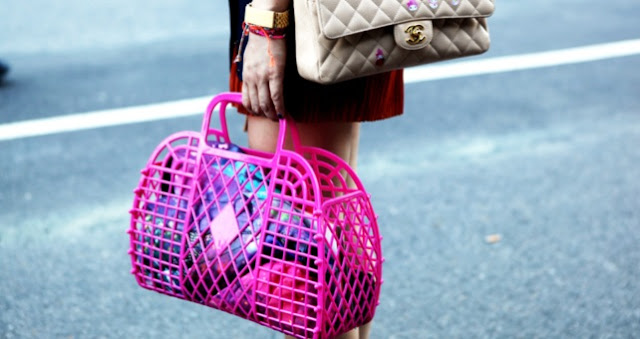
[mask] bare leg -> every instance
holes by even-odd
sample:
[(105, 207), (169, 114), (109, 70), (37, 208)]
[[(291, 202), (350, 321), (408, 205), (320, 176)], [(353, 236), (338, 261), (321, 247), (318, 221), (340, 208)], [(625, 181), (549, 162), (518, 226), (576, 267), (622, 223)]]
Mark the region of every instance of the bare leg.
[[(332, 123), (306, 124), (298, 123), (296, 125), (298, 129), (301, 141), (305, 145), (319, 147), (327, 150), (337, 155), (349, 163), (350, 166), (355, 169), (356, 165), (359, 140), (359, 123)], [(248, 116), (248, 135), (250, 148), (270, 152), (274, 152), (277, 140), (279, 124), (262, 117)]]
[(367, 339), (370, 337), (371, 327), (371, 322), (368, 323), (359, 327), (359, 339)]
[[(337, 123), (303, 124), (298, 123), (297, 126), (302, 145), (313, 146), (323, 148), (337, 155), (349, 163), (352, 168), (356, 169), (359, 140), (360, 123)], [(269, 152), (273, 152), (276, 146), (279, 124), (262, 117), (257, 117), (249, 116), (248, 121), (248, 135), (250, 148)], [(368, 339), (370, 330), (370, 324), (366, 324), (360, 328), (356, 328), (339, 336), (338, 339)], [(285, 338), (294, 338), (289, 336), (285, 336)]]

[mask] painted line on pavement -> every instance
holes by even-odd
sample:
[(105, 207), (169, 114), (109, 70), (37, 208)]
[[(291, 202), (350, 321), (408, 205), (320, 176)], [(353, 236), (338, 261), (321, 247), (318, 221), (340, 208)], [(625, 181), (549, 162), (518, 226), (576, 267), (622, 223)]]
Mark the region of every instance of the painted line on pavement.
[[(535, 53), (439, 64), (435, 64), (410, 68), (405, 71), (404, 79), (406, 84), (469, 76), (491, 74), (596, 61), (640, 54), (640, 39), (623, 41)], [(112, 126), (161, 120), (202, 114), (210, 101), (211, 97), (195, 98), (169, 102), (88, 112), (55, 117), (29, 120), (10, 123), (0, 125), (0, 141), (9, 140)]]
[(412, 83), (460, 77), (510, 72), (514, 71), (581, 63), (634, 55), (640, 54), (640, 39), (630, 40), (572, 48), (527, 54), (499, 57), (462, 62), (420, 66), (405, 70), (405, 83)]
[(191, 99), (137, 106), (104, 110), (39, 119), (29, 120), (0, 125), (0, 141), (52, 134), (77, 131), (103, 127), (114, 126), (191, 116), (203, 113), (212, 97), (201, 97)]

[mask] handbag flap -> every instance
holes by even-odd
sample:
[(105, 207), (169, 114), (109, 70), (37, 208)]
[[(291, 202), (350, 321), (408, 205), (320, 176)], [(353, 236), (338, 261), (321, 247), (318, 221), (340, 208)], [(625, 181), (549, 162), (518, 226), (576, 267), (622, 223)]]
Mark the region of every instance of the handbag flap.
[(316, 0), (321, 31), (329, 39), (335, 39), (362, 32), (383, 27), (416, 20), (450, 19), (457, 18), (477, 18), (490, 16), (494, 10), (494, 0)]

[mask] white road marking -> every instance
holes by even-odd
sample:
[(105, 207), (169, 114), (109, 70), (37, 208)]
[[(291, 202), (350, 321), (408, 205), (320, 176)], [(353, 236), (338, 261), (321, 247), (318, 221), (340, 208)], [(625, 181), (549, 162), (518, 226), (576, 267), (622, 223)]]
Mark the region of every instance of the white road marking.
[(104, 127), (160, 120), (203, 114), (212, 97), (201, 97), (191, 99), (137, 106), (96, 111), (55, 117), (22, 121), (0, 125), (0, 141), (68, 132)]
[(421, 66), (412, 68), (405, 71), (405, 83), (412, 83), (468, 76), (489, 74), (556, 66), (581, 63), (634, 55), (640, 54), (640, 39), (631, 40), (580, 47), (527, 54), (499, 57), (461, 62)]
[[(473, 76), (564, 65), (595, 61), (640, 54), (640, 39), (630, 40), (536, 53), (491, 58), (429, 65), (406, 69), (404, 79), (407, 84), (468, 76)], [(63, 116), (22, 121), (0, 125), (0, 141), (90, 129), (197, 115), (203, 113), (211, 97), (196, 98), (162, 103), (81, 113)]]

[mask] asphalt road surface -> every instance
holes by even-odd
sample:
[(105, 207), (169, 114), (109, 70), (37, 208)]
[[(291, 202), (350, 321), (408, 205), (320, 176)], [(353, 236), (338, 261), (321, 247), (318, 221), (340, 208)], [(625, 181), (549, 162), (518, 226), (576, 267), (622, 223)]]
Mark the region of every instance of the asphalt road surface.
[[(631, 56), (407, 84), (404, 116), (363, 126), (359, 173), (374, 199), (384, 240), (385, 280), (372, 338), (640, 338), (640, 54)], [(200, 116), (186, 117), (0, 141), (0, 338), (280, 338), (279, 334), (227, 314), (138, 288), (131, 274), (127, 246), (128, 211), (141, 168), (157, 143), (174, 131), (199, 129)], [(11, 64), (11, 73), (0, 89), (0, 127), (8, 123), (206, 96), (226, 90), (227, 58), (227, 10), (225, 1), (33, 1), (5, 0), (0, 5), (0, 58)], [(496, 15), (490, 19), (493, 48), (477, 60), (539, 52), (640, 38), (640, 2), (616, 0), (596, 3), (544, 1), (498, 1)], [(242, 119), (234, 115), (230, 121), (235, 141), (243, 144)], [(500, 235), (499, 242), (486, 242), (489, 235)]]

